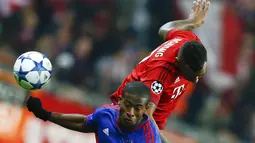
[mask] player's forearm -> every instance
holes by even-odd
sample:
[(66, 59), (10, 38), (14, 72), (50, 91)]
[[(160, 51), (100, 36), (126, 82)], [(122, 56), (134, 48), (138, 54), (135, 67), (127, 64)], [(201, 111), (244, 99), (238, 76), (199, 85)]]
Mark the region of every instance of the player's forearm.
[(80, 123), (84, 123), (85, 117), (87, 116), (76, 114), (66, 114), (56, 113), (52, 113), (50, 119), (51, 120), (56, 120), (64, 122)]
[(83, 125), (85, 117), (85, 116), (82, 115), (68, 114), (52, 113), (50, 119), (48, 120), (63, 127), (69, 129), (76, 131), (84, 132), (84, 128)]
[(171, 30), (173, 29), (180, 30), (193, 30), (193, 29), (198, 27), (203, 23), (198, 23), (191, 19), (184, 19), (186, 20), (182, 20), (172, 21), (167, 23), (160, 27), (158, 34), (163, 37), (165, 38), (166, 34)]

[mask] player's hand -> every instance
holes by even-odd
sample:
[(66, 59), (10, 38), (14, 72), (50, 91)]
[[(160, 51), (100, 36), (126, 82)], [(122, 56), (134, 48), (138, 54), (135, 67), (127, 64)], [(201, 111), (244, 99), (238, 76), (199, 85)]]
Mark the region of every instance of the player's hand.
[(203, 24), (204, 22), (205, 16), (207, 15), (210, 5), (210, 0), (195, 0), (193, 3), (192, 11), (191, 12), (189, 16), (189, 19), (193, 20), (196, 24)]
[(39, 98), (37, 98), (30, 96), (28, 100), (27, 101), (26, 105), (29, 111), (34, 113), (34, 114), (36, 117), (41, 119), (45, 121), (49, 120), (50, 116), (51, 116), (51, 112), (46, 111), (42, 106), (41, 102)]

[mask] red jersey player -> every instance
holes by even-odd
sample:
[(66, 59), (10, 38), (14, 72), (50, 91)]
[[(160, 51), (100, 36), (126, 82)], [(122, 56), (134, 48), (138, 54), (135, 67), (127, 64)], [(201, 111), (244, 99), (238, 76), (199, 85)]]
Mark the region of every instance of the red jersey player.
[(124, 80), (122, 84), (116, 92), (111, 97), (112, 103), (117, 104), (123, 93), (123, 88), (129, 81), (141, 81), (151, 88), (151, 100), (150, 107), (147, 111), (149, 116), (154, 118), (159, 128), (160, 129), (164, 129), (168, 117), (176, 105), (177, 102), (180, 98), (189, 84), (195, 83), (206, 73), (207, 54), (206, 50), (196, 35), (188, 30), (191, 30), (198, 27), (204, 23), (204, 19), (207, 14), (210, 4), (209, 0), (196, 0), (193, 4), (192, 11), (190, 14), (188, 19), (175, 21), (167, 23), (160, 28), (159, 33), (160, 36), (164, 37), (165, 42), (153, 51), (138, 64), (135, 68)]

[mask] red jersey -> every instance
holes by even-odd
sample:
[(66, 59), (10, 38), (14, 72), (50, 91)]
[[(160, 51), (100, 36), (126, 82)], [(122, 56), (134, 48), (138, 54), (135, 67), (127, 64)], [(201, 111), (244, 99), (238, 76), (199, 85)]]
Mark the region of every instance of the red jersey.
[(164, 129), (168, 117), (171, 113), (176, 105), (177, 102), (183, 94), (186, 88), (192, 83), (186, 80), (181, 74), (174, 66), (178, 52), (181, 47), (185, 42), (193, 40), (200, 42), (199, 38), (193, 33), (189, 31), (170, 30), (166, 37), (166, 42), (161, 45), (153, 51), (138, 64), (135, 68), (125, 79), (122, 84), (115, 93), (111, 97), (111, 99), (115, 105), (119, 97), (122, 95), (123, 89), (128, 82), (135, 81), (140, 81), (146, 84), (151, 90), (151, 102), (155, 103), (158, 106), (153, 114), (153, 116), (159, 128), (160, 129)]

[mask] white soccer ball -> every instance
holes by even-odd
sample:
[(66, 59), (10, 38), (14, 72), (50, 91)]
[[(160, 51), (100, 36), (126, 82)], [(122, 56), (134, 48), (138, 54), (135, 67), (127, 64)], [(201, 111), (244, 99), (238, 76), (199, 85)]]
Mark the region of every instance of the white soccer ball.
[(15, 63), (13, 68), (14, 74), (14, 76), (18, 84), (23, 88), (27, 90), (35, 90), (40, 89), (50, 81), (52, 72), (52, 65), (50, 61), (46, 56), (41, 53), (33, 51), (29, 52), (27, 52), (18, 57)]

